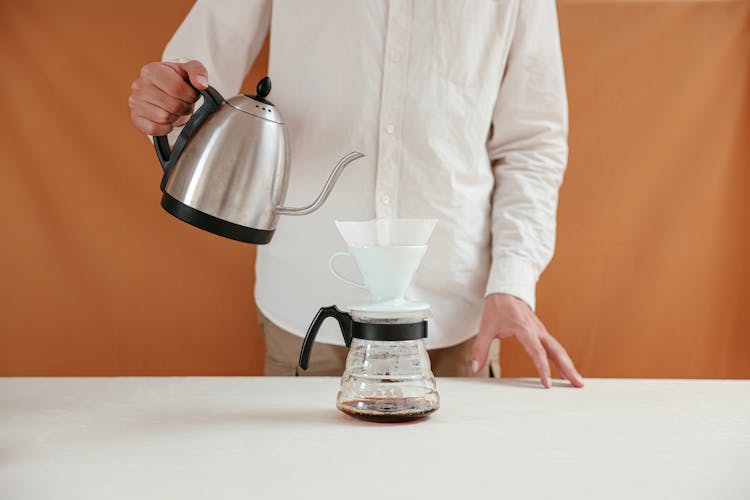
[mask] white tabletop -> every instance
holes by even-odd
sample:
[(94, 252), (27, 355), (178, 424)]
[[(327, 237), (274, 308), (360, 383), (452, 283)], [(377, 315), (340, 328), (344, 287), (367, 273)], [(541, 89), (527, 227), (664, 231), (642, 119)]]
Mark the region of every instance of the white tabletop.
[(546, 391), (530, 380), (438, 379), (442, 408), (427, 420), (405, 424), (362, 423), (335, 410), (337, 378), (237, 378), (116, 378), (0, 379), (0, 499), (100, 499), (308, 499), (327, 498), (514, 499), (518, 498), (591, 499), (750, 499), (750, 381), (590, 380), (582, 391), (560, 385)]

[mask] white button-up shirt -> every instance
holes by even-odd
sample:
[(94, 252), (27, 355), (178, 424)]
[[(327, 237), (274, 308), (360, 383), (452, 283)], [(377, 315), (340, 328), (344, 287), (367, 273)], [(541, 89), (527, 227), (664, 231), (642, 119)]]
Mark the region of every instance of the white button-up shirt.
[[(477, 333), (484, 295), (501, 292), (518, 296), (534, 308), (536, 280), (553, 255), (558, 192), (567, 159), (567, 103), (554, 0), (394, 0), (388, 1), (308, 0), (199, 0), (165, 49), (164, 60), (197, 59), (207, 66), (210, 84), (227, 97), (237, 93), (270, 28), (270, 75), (274, 86), (268, 99), (278, 107), (287, 124), (291, 145), (291, 177), (285, 205), (304, 205), (314, 199), (338, 157), (354, 149), (368, 155), (347, 167), (322, 209), (304, 217), (282, 217), (271, 244), (257, 248), (255, 299), (261, 311), (273, 322), (297, 335), (303, 335), (319, 307), (332, 304), (343, 306), (368, 302), (368, 294), (332, 277), (326, 264), (331, 253), (346, 249), (334, 226), (333, 220), (364, 220), (377, 217), (434, 218), (440, 220), (406, 298), (432, 305), (429, 348), (453, 346)], [(343, 344), (338, 328), (328, 324), (317, 337), (323, 342)], [(340, 270), (357, 278), (356, 267)]]

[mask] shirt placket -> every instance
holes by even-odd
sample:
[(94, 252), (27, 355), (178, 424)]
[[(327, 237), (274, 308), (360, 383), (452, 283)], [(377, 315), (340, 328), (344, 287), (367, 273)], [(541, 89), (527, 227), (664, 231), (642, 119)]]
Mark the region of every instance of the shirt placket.
[(397, 217), (399, 172), (403, 156), (402, 147), (402, 130), (409, 41), (409, 29), (411, 21), (411, 0), (390, 0), (388, 7), (388, 19), (386, 32), (380, 110), (377, 173), (375, 191), (376, 217)]

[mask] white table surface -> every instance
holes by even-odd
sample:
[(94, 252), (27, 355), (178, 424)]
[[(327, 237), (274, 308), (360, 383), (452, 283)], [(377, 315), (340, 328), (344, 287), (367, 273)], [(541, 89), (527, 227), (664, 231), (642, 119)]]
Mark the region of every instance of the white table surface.
[(103, 500), (136, 499), (308, 499), (327, 498), (514, 499), (519, 498), (590, 499), (750, 499), (750, 381), (588, 380), (580, 391), (560, 384), (550, 390), (540, 389), (536, 380), (502, 380), (438, 379), (442, 408), (427, 420), (405, 424), (362, 423), (335, 410), (338, 378), (236, 378), (0, 378), (0, 500), (50, 499)]

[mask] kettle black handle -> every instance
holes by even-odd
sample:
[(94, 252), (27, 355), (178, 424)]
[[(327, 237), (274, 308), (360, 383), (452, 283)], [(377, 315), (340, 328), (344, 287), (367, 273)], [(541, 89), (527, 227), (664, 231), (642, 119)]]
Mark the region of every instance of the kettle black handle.
[(347, 313), (340, 310), (335, 306), (321, 307), (307, 331), (305, 338), (303, 342), (299, 360), (299, 365), (303, 370), (307, 370), (309, 365), (309, 360), (313, 344), (319, 329), (325, 319), (332, 317), (338, 321), (343, 335), (346, 347), (350, 347), (352, 339), (352, 317)]
[(163, 192), (165, 188), (170, 171), (180, 156), (187, 142), (208, 117), (216, 111), (224, 101), (224, 99), (219, 92), (209, 85), (205, 90), (197, 89), (188, 81), (187, 83), (203, 96), (204, 101), (200, 108), (194, 112), (179, 135), (176, 141), (173, 149), (170, 149), (167, 136), (154, 136), (153, 140), (157, 155), (164, 171), (160, 187)]

